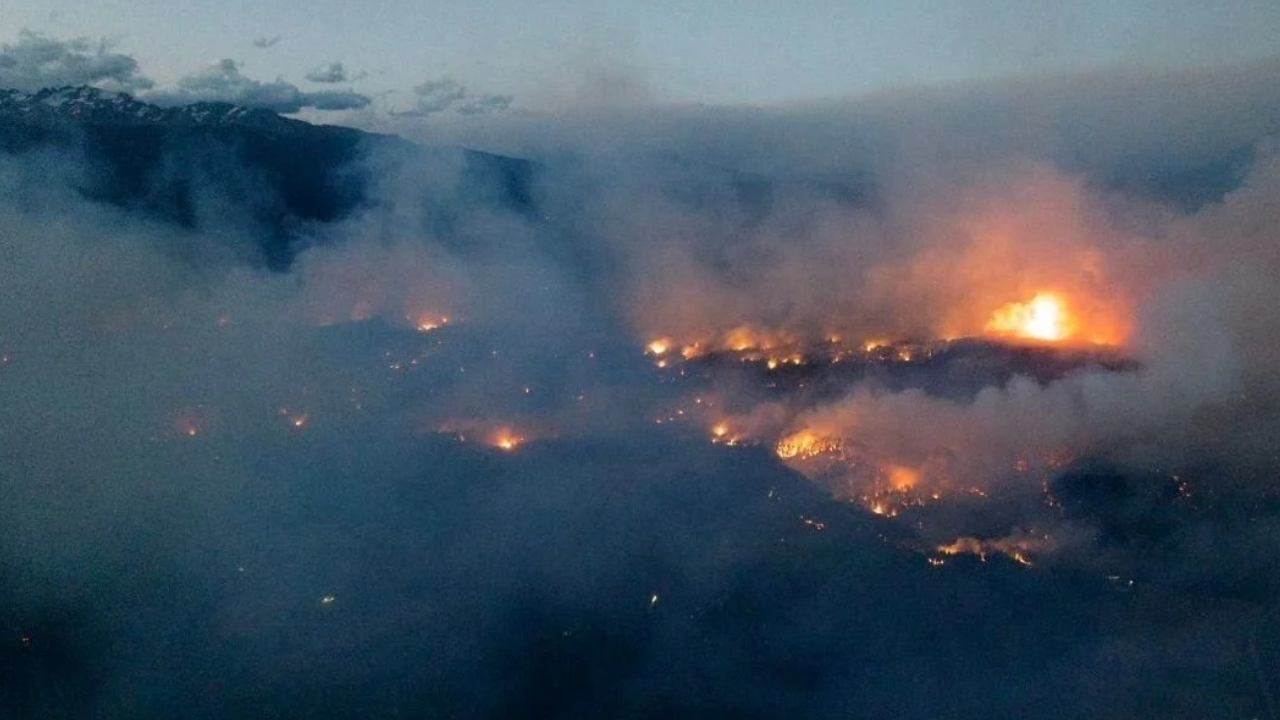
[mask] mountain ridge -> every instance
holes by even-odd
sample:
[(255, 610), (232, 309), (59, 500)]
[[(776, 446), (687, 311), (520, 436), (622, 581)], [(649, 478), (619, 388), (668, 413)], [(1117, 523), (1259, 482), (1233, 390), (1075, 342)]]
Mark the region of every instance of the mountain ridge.
[(164, 124), (208, 127), (231, 125), (254, 127), (261, 130), (290, 131), (304, 127), (338, 127), (325, 125), (317, 125), (301, 120), (285, 117), (271, 110), (223, 102), (202, 101), (188, 104), (166, 107), (140, 100), (126, 93), (108, 91), (86, 85), (76, 86), (47, 87), (31, 93), (13, 89), (0, 89), (0, 118), (36, 120), (63, 120), (124, 125)]
[[(261, 229), (249, 261), (281, 271), (288, 268), (299, 251), (316, 241), (313, 225), (331, 223), (388, 200), (379, 194), (381, 179), (390, 172), (430, 178), (421, 183), (425, 234), (447, 240), (466, 224), (461, 219), (480, 213), (535, 217), (532, 187), (537, 169), (532, 161), (457, 147), (426, 147), (396, 136), (284, 117), (271, 110), (224, 103), (202, 102), (167, 108), (88, 86), (63, 86), (30, 93), (0, 89), (0, 157), (19, 158), (54, 149), (61, 165), (71, 169), (73, 189), (83, 198), (191, 229), (218, 222), (217, 212), (201, 209), (210, 193), (242, 208)], [(47, 174), (47, 160), (37, 160), (28, 173)]]

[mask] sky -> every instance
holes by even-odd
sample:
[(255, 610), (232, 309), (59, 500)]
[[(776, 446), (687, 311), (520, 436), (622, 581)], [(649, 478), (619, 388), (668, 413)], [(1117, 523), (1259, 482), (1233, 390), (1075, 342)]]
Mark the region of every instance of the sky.
[(639, 100), (676, 103), (767, 104), (855, 95), (888, 88), (1124, 66), (1157, 67), (1211, 65), (1252, 60), (1274, 54), (1280, 31), (1280, 5), (1262, 0), (1204, 3), (1189, 1), (1119, 3), (1094, 0), (1063, 4), (1007, 0), (900, 2), (815, 0), (800, 5), (766, 0), (637, 3), (608, 0), (588, 4), (556, 0), (534, 3), (495, 0), (428, 2), (384, 0), (356, 5), (328, 0), (211, 3), (183, 0), (80, 3), (0, 1), (0, 15), (6, 19), (0, 42), (16, 43), (22, 30), (57, 40), (107, 40), (113, 52), (136, 58), (140, 73), (162, 91), (229, 59), (243, 76), (261, 82), (281, 81), (308, 90), (342, 88), (373, 98), (384, 111), (446, 108), (472, 115), (512, 109), (543, 109), (573, 103), (611, 103)]

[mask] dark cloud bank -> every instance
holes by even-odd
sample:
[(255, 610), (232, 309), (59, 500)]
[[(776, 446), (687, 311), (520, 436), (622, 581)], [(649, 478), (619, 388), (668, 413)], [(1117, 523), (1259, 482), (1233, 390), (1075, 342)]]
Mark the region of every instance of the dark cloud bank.
[(128, 92), (149, 88), (154, 84), (139, 73), (139, 65), (133, 57), (115, 52), (106, 40), (93, 41), (86, 39), (62, 40), (22, 30), (16, 43), (0, 45), (0, 87), (31, 91), (51, 86), (90, 84), (107, 89)]
[[(1280, 112), (1275, 64), (1198, 74), (1074, 77), (883, 96), (845, 105), (768, 110), (660, 109), (494, 122), (470, 141), (528, 158), (417, 146), (396, 138), (232, 115), (164, 124), (0, 115), (0, 498), (0, 709), (6, 717), (1152, 717), (1276, 717), (1280, 659), (1277, 496), (1280, 174), (1274, 143)], [(728, 395), (733, 388), (657, 372), (640, 350), (650, 337), (725, 331), (741, 324), (909, 338), (974, 329), (969, 309), (1040, 282), (1087, 294), (1135, 319), (1123, 345), (1138, 369), (1084, 367), (1043, 382), (1018, 377), (962, 395), (872, 378), (799, 409), (776, 398), (729, 410), (764, 424), (836, 426), (887, 460), (953, 448), (957, 474), (987, 497), (943, 505), (919, 527), (873, 515), (784, 466), (766, 446), (711, 446), (701, 429), (652, 422), (692, 393)], [(1002, 555), (957, 557), (936, 568), (921, 549), (935, 523), (985, 537), (1048, 530), (1056, 545), (1028, 569)], [(1013, 457), (1065, 446), (1076, 461), (1030, 479), (1006, 470)], [(239, 83), (234, 66), (186, 89)], [(492, 445), (504, 431), (525, 441), (510, 453)]]
[(319, 83), (334, 83), (347, 82), (350, 78), (343, 64), (337, 61), (333, 61), (316, 67), (306, 75), (306, 79)]
[[(153, 91), (144, 96), (148, 101), (163, 105), (180, 105), (198, 102), (222, 102), (266, 109), (280, 113), (293, 114), (307, 107), (322, 110), (348, 110), (366, 107), (372, 102), (368, 97), (349, 90), (302, 91), (296, 86), (282, 80), (263, 82), (243, 76), (236, 61), (224, 59), (200, 71), (181, 78), (174, 89)], [(342, 82), (341, 78), (325, 82)]]

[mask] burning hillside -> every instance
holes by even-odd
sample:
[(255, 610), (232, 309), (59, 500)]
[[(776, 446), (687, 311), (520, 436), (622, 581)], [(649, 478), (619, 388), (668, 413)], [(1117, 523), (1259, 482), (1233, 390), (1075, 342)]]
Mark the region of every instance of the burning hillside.
[[(1041, 490), (1078, 458), (1112, 450), (1081, 413), (1091, 387), (1113, 384), (1119, 389), (1142, 384), (1143, 368), (1119, 343), (1130, 322), (1121, 318), (1120, 309), (1045, 290), (1024, 301), (994, 306), (974, 336), (927, 340), (845, 339), (840, 333), (826, 332), (814, 341), (798, 331), (770, 331), (743, 324), (722, 332), (679, 337), (663, 334), (643, 348), (664, 382), (694, 394), (655, 422), (689, 426), (718, 445), (770, 447), (778, 459), (837, 496), (860, 505), (873, 514), (896, 519), (936, 542), (919, 546), (941, 565), (947, 555), (1002, 553), (1025, 565), (1054, 546), (1043, 532), (1029, 540), (1024, 527), (1057, 525), (1054, 498)], [(1024, 509), (991, 525), (990, 513), (972, 508), (989, 500), (992, 505), (1020, 504)], [(986, 534), (981, 540), (969, 534), (976, 529)]]
[[(1145, 367), (1116, 347), (1042, 338), (1026, 340), (997, 336), (926, 341), (843, 341), (835, 336), (804, 343), (797, 335), (735, 332), (736, 347), (685, 351), (669, 340), (655, 340), (629, 352), (603, 337), (592, 343), (541, 347), (535, 352), (496, 328), (445, 320), (425, 328), (412, 317), (395, 325), (373, 320), (322, 328), (325, 336), (365, 338), (370, 364), (385, 367), (385, 380), (374, 384), (363, 374), (339, 382), (358, 403), (311, 388), (307, 402), (326, 409), (324, 416), (382, 414), (400, 406), (409, 430), (508, 453), (553, 442), (609, 435), (624, 427), (659, 426), (685, 439), (700, 439), (741, 452), (765, 451), (835, 497), (895, 523), (918, 538), (903, 545), (941, 567), (950, 557), (1003, 555), (1026, 567), (1075, 542), (1063, 525), (1062, 502), (1051, 486), (1079, 461), (1106, 449), (1075, 414), (1089, 383), (1141, 383)], [(1044, 417), (1026, 416), (1029, 399), (1035, 407), (1058, 407), (1054, 432), (1044, 432)], [(295, 430), (307, 426), (312, 415), (289, 409), (287, 419)], [(616, 397), (621, 386), (628, 401), (606, 411), (599, 399)], [(483, 378), (485, 403), (476, 404), (472, 375)]]

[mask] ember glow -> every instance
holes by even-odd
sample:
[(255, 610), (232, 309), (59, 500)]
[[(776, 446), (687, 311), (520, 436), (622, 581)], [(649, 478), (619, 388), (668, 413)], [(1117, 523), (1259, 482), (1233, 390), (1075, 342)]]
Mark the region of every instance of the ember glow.
[(435, 434), (441, 434), (453, 437), (460, 443), (478, 443), (484, 446), (504, 452), (515, 451), (531, 439), (531, 434), (527, 426), (519, 430), (508, 420), (466, 419), (468, 420), (453, 420), (440, 424), (424, 424), (419, 431)]
[(185, 408), (172, 419), (172, 426), (185, 437), (194, 438), (209, 432), (214, 425), (214, 414), (206, 407), (201, 405)]

